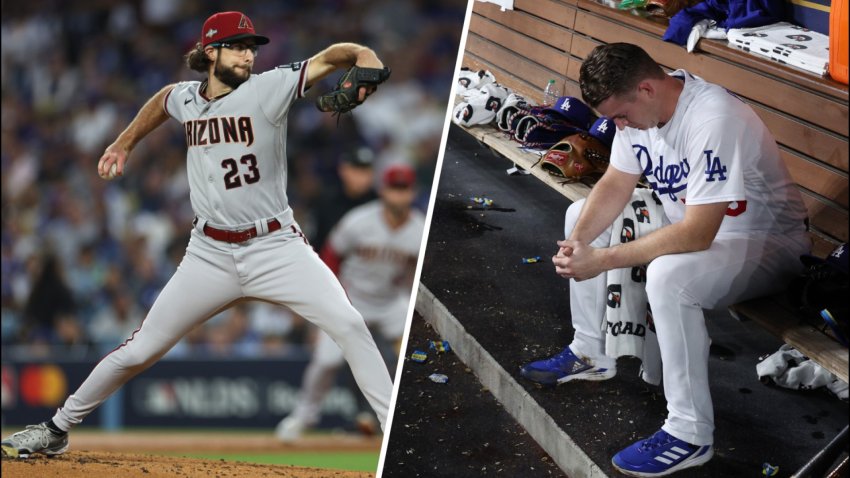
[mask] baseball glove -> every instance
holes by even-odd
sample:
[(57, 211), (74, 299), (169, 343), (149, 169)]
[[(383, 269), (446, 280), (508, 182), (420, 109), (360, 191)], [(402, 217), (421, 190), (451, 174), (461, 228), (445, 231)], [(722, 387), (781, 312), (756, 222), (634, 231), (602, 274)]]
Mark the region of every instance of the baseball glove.
[(316, 103), (318, 110), (325, 112), (333, 112), (337, 114), (349, 112), (363, 102), (359, 100), (359, 91), (361, 87), (365, 87), (374, 89), (389, 78), (391, 72), (389, 68), (373, 68), (359, 67), (355, 65), (340, 77), (335, 89), (320, 96)]
[(572, 180), (576, 180), (595, 173), (600, 174), (606, 170), (610, 160), (610, 150), (598, 140), (584, 132), (569, 136), (551, 148), (542, 159), (542, 169), (553, 175)]

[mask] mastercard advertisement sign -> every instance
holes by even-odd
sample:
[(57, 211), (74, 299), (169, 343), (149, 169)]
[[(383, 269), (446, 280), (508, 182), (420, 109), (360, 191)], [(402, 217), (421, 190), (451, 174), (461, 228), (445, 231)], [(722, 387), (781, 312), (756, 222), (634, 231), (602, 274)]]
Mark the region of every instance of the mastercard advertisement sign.
[[(94, 360), (66, 361), (20, 362), (5, 362), (0, 365), (2, 372), (2, 413), (5, 426), (20, 426), (40, 422), (52, 416), (65, 400), (84, 379), (96, 364)], [(101, 422), (100, 413), (94, 413), (85, 423), (96, 426)]]
[(30, 364), (16, 367), (4, 364), (2, 368), (2, 406), (4, 411), (18, 407), (43, 408), (55, 408), (61, 405), (68, 394), (68, 380), (66, 372), (60, 365), (45, 363), (43, 364)]
[(26, 365), (20, 369), (19, 386), (20, 398), (23, 404), (32, 407), (55, 407), (61, 405), (68, 393), (67, 379), (62, 369), (56, 365), (48, 364)]

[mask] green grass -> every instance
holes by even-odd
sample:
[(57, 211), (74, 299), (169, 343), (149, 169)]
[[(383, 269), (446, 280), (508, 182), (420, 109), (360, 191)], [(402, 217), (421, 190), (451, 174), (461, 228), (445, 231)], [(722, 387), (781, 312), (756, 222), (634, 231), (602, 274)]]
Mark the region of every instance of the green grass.
[(184, 456), (202, 459), (236, 461), (265, 464), (286, 465), (320, 468), (330, 468), (354, 471), (376, 472), (379, 458), (378, 452), (308, 452), (286, 453), (175, 453), (170, 455)]

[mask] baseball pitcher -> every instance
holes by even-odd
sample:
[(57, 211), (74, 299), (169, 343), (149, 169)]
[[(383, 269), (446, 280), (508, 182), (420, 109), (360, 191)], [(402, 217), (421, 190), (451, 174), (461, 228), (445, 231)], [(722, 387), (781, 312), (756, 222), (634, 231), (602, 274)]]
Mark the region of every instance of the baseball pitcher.
[(286, 195), (287, 169), (286, 146), (287, 116), (291, 106), (313, 84), (339, 69), (349, 69), (337, 89), (319, 100), (322, 111), (346, 112), (364, 101), (389, 74), (372, 49), (352, 43), (334, 44), (307, 60), (287, 64), (259, 74), (251, 72), (259, 47), (270, 42), (268, 38), (257, 34), (249, 18), (240, 12), (230, 11), (213, 14), (204, 23), (199, 43), (186, 57), (189, 68), (207, 74), (204, 81), (186, 81), (164, 87), (148, 101), (114, 143), (107, 147), (96, 168), (105, 180), (123, 176), (130, 153), (140, 140), (171, 117), (181, 123), (185, 134), (191, 203), (196, 216), (185, 256), (138, 330), (105, 357), (49, 421), (28, 427), (2, 441), (3, 456), (26, 457), (35, 452), (55, 456), (68, 450), (68, 433), (123, 384), (153, 364), (194, 327), (240, 300), (257, 299), (287, 306), (322, 329), (338, 345), (359, 386), (384, 427), (392, 386), (388, 371), (360, 313), (350, 304), (340, 283), (307, 242), (294, 218)]

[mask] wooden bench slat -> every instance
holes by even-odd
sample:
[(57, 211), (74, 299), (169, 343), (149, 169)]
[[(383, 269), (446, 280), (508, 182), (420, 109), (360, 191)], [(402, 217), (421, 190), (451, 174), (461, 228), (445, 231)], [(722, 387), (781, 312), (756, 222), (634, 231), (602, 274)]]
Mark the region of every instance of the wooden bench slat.
[(526, 82), (521, 78), (512, 75), (500, 68), (486, 62), (472, 54), (468, 53), (465, 56), (463, 65), (476, 71), (482, 69), (490, 70), (495, 76), (499, 83), (513, 90), (531, 101), (539, 101), (542, 94), (536, 84), (532, 85)]
[[(555, 79), (557, 84), (563, 86), (565, 79), (564, 72), (556, 72), (543, 67), (483, 38), (470, 33), (467, 38), (467, 50), (485, 62), (498, 67), (513, 77), (520, 78), (524, 82), (532, 86), (528, 89), (534, 92), (532, 97), (536, 103), (541, 100), (543, 87), (549, 79)], [(497, 81), (505, 85), (503, 78), (496, 76)]]
[(793, 346), (802, 353), (807, 356), (844, 381), (850, 381), (850, 373), (848, 373), (848, 364), (850, 357), (846, 348), (820, 331), (807, 324), (801, 324), (794, 316), (795, 311), (787, 305), (781, 297), (775, 296), (756, 299), (736, 304), (730, 307), (737, 314), (751, 319), (780, 339)]
[(476, 2), (473, 12), (478, 13), (482, 16), (498, 22), (510, 29), (522, 33), (563, 51), (569, 51), (569, 40), (563, 36), (564, 28), (560, 26), (541, 19), (532, 15), (517, 11), (509, 12), (501, 12), (495, 4)]
[[(568, 28), (572, 28), (574, 24), (576, 11), (575, 0), (567, 4), (561, 2), (550, 0), (515, 0), (513, 10), (527, 12), (540, 18), (555, 24)], [(483, 2), (476, 2), (477, 5)]]
[(806, 190), (802, 190), (802, 197), (807, 209), (811, 226), (816, 228), (826, 234), (840, 242), (848, 242), (848, 211), (843, 209), (839, 209), (836, 205), (828, 203)]
[[(540, 42), (532, 38), (518, 33), (490, 20), (481, 17), (473, 16), (470, 20), (469, 32), (473, 32), (483, 38), (496, 44), (505, 43), (512, 45), (511, 51), (516, 54), (547, 68), (556, 71), (566, 73), (569, 56), (565, 52)], [(566, 29), (562, 35), (568, 45), (573, 35)]]
[[(847, 101), (848, 95), (848, 86), (837, 82), (829, 78), (820, 77), (805, 71), (764, 58), (759, 57), (730, 46), (725, 40), (701, 39), (696, 49), (706, 55), (716, 57), (748, 69), (758, 70), (768, 75), (777, 77), (790, 82), (802, 88), (820, 92), (841, 101)], [(579, 8), (609, 17), (616, 21), (644, 31), (661, 39), (667, 28), (668, 21), (654, 17), (645, 17), (607, 7), (590, 0), (582, 0), (577, 3)]]
[[(496, 77), (496, 81), (522, 94), (530, 101), (538, 104), (543, 97), (542, 87), (549, 79), (553, 79), (560, 84), (564, 84), (564, 77), (550, 70), (545, 69), (536, 63), (527, 61), (496, 45), (473, 35), (468, 35), (467, 40), (467, 46), (471, 54), (466, 57), (476, 59), (483, 66), (477, 69), (486, 68)], [(467, 61), (464, 65), (470, 68), (475, 68), (471, 62)], [(508, 65), (503, 67), (498, 65)]]
[(840, 173), (826, 168), (817, 163), (808, 160), (782, 148), (780, 154), (788, 168), (794, 181), (805, 188), (815, 192), (833, 201), (845, 209), (848, 209), (848, 178), (846, 173)]
[(820, 257), (825, 257), (833, 251), (838, 244), (833, 238), (821, 235), (819, 231), (813, 229), (810, 233), (812, 240), (812, 253)]
[(751, 101), (746, 101), (766, 125), (776, 139), (777, 143), (817, 159), (822, 162), (846, 172), (848, 171), (848, 159), (850, 155), (850, 150), (847, 139), (803, 123), (796, 119), (769, 109)]

